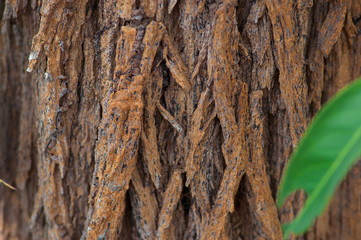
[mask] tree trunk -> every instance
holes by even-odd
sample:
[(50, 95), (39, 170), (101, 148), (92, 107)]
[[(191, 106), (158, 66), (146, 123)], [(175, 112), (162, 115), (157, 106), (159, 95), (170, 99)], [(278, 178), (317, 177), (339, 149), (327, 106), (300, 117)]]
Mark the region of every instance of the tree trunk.
[[(209, 0), (47, 0), (7, 0), (0, 2), (1, 35), (0, 40), (0, 177), (17, 188), (16, 192), (0, 186), (0, 239), (282, 239), (281, 223), (291, 220), (303, 204), (305, 197), (301, 191), (294, 194), (280, 211), (275, 208), (275, 199), (282, 172), (289, 156), (312, 117), (328, 99), (342, 87), (361, 74), (361, 0), (318, 1), (232, 0), (219, 1)], [(361, 234), (361, 166), (358, 162), (340, 187), (326, 212), (315, 223), (312, 229), (298, 239), (358, 239)]]

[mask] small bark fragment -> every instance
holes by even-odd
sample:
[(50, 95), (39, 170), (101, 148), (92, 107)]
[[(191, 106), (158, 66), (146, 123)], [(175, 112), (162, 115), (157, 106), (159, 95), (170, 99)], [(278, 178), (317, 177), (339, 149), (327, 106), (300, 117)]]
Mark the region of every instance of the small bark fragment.
[(189, 75), (188, 70), (186, 66), (181, 59), (180, 55), (179, 55), (178, 51), (174, 45), (173, 42), (168, 34), (165, 34), (164, 39), (164, 43), (168, 51), (166, 53), (164, 57), (165, 57), (167, 66), (170, 70), (173, 76), (177, 82), (184, 90), (188, 91), (192, 88), (191, 87), (189, 83)]
[(172, 14), (171, 13), (177, 2), (177, 0), (170, 0), (168, 4), (168, 14)]
[(154, 18), (155, 15), (157, 10), (157, 1), (155, 0), (142, 0), (141, 2), (140, 0), (140, 5), (144, 12), (147, 17)]
[(121, 1), (116, 1), (116, 9), (120, 12), (119, 17), (126, 20), (131, 20), (133, 12), (133, 8), (135, 7), (136, 1), (137, 0), (119, 0)]
[(180, 133), (183, 133), (183, 130), (179, 123), (177, 123), (177, 122), (173, 116), (159, 103), (158, 102), (157, 107), (164, 118), (166, 120)]

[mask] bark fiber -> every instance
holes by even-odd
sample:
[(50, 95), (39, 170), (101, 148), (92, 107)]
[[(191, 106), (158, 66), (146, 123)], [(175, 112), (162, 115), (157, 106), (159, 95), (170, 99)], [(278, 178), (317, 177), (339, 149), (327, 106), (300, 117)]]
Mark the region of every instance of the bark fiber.
[[(291, 220), (303, 204), (305, 197), (301, 192), (295, 193), (279, 211), (275, 206), (275, 199), (281, 175), (288, 158), (312, 118), (322, 105), (342, 87), (361, 74), (361, 0), (223, 0), (6, 0), (0, 2), (0, 177), (19, 190), (15, 192), (0, 186), (0, 239), (165, 239), (282, 239), (281, 223)], [(327, 210), (307, 233), (297, 239), (358, 239), (361, 234), (361, 166), (359, 162), (340, 186)]]

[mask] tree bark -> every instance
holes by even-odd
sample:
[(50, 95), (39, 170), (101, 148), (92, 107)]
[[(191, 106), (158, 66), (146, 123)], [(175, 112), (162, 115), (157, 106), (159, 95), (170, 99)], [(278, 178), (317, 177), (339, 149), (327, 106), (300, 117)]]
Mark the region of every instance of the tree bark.
[[(279, 211), (275, 206), (275, 199), (282, 172), (292, 151), (312, 118), (322, 105), (342, 87), (361, 74), (361, 0), (302, 0), (286, 1), (264, 0), (192, 0), (186, 1), (168, 0), (47, 0), (7, 0), (0, 2), (1, 35), (0, 42), (0, 177), (17, 188), (16, 192), (0, 186), (0, 239), (282, 239), (281, 224), (294, 218), (306, 198), (302, 192), (295, 193)], [(361, 234), (361, 166), (359, 161), (340, 186), (327, 210), (301, 239), (358, 239)]]

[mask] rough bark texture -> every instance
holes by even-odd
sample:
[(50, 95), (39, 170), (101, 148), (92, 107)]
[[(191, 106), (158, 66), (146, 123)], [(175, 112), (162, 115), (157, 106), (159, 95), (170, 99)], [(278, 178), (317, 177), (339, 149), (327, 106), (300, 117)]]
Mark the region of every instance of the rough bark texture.
[[(361, 0), (296, 0), (290, 1), (262, 0), (99, 0), (0, 0), (1, 33), (0, 42), (0, 176), (19, 190), (14, 192), (1, 186), (0, 213), (0, 239), (282, 239), (280, 223), (292, 219), (303, 204), (304, 195), (298, 192), (277, 212), (275, 198), (282, 171), (289, 156), (312, 117), (337, 90), (361, 74)], [(298, 239), (358, 239), (361, 234), (361, 166), (359, 162), (341, 185), (328, 209), (308, 233)]]

